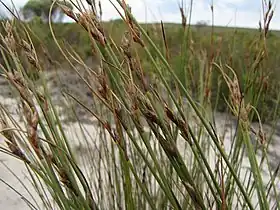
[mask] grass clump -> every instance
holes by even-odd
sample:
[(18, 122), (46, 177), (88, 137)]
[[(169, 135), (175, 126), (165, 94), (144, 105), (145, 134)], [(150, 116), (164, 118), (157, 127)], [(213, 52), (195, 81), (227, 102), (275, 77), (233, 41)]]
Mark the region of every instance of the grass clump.
[[(65, 40), (74, 39), (73, 46), (62, 41), (64, 37), (59, 37), (57, 30), (63, 28), (49, 22), (48, 36), (52, 37), (51, 46), (55, 46), (54, 55), (58, 52), (57, 60), (50, 56), (46, 63), (40, 51), (45, 55), (49, 54), (38, 36), (32, 22), (27, 24), (15, 19), (6, 22), (2, 27), (7, 33), (1, 36), (2, 54), (4, 60), (2, 77), (7, 80), (19, 97), (20, 111), (16, 116), (12, 115), (6, 107), (1, 106), (1, 130), (6, 145), (1, 145), (1, 152), (6, 153), (20, 160), (26, 167), (33, 185), (43, 205), (35, 208), (60, 209), (255, 209), (279, 209), (278, 172), (279, 166), (273, 168), (270, 163), (270, 152), (278, 114), (279, 97), (275, 89), (280, 84), (275, 80), (269, 78), (276, 72), (268, 73), (266, 67), (270, 65), (268, 31), (273, 12), (270, 1), (264, 15), (264, 23), (258, 35), (254, 34), (247, 44), (235, 41), (245, 34), (219, 35), (214, 27), (209, 32), (211, 40), (205, 40), (186, 23), (186, 19), (182, 18), (182, 25), (163, 24), (151, 25), (147, 28), (136, 21), (131, 13), (130, 8), (121, 1), (117, 1), (122, 11), (118, 11), (122, 19), (114, 23), (104, 24), (96, 14), (97, 8), (93, 4), (92, 11), (86, 11), (74, 4), (80, 13), (76, 13), (64, 6), (60, 6), (65, 14), (74, 20), (75, 24), (62, 26), (84, 30), (82, 39), (86, 44), (87, 50), (77, 47), (76, 38), (69, 37)], [(67, 105), (67, 111), (71, 110), (77, 122), (68, 124), (63, 121), (64, 110), (54, 104), (47, 81), (47, 67), (52, 67), (58, 71), (57, 65), (62, 59), (85, 85), (93, 103), (89, 104), (84, 103), (77, 94), (66, 89), (61, 92)], [(216, 119), (219, 108), (224, 111), (237, 122), (231, 125), (232, 135), (222, 128), (223, 122)], [(96, 120), (88, 124), (83, 123), (74, 105), (78, 105)], [(266, 131), (262, 126), (267, 113), (273, 125), (271, 131)], [(30, 70), (23, 63), (23, 59), (27, 60), (38, 76), (36, 81), (29, 76)], [(94, 66), (85, 62), (85, 51), (94, 59)], [(248, 53), (243, 61), (239, 56)], [(21, 122), (17, 119), (18, 115), (24, 118)], [(36, 41), (41, 44), (40, 48), (35, 46)], [(113, 36), (115, 30), (119, 30), (118, 35)], [(183, 9), (181, 9), (182, 17), (185, 17)], [(171, 34), (176, 33), (176, 40)], [(102, 14), (101, 6), (98, 11)]]

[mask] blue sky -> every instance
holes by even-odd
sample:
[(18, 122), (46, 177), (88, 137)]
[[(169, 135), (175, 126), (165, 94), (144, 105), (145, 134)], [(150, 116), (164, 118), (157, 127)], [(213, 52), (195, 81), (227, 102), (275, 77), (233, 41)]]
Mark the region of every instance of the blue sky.
[[(248, 27), (257, 28), (261, 15), (261, 0), (213, 0), (214, 4), (214, 22), (216, 25), (229, 26)], [(132, 11), (138, 20), (142, 22), (151, 22), (163, 20), (165, 22), (180, 22), (181, 19), (178, 4), (182, 0), (125, 0), (132, 7)], [(200, 20), (211, 21), (212, 17), (210, 7), (212, 0), (194, 0), (192, 19), (192, 23), (195, 23)], [(103, 10), (103, 19), (106, 20), (117, 18), (118, 14), (110, 4), (108, 0), (102, 0)], [(275, 15), (271, 23), (271, 28), (276, 29), (280, 29), (280, 10), (278, 7), (278, 0), (273, 0), (273, 6), (276, 6), (275, 10)], [(12, 0), (18, 8), (23, 5), (27, 0)], [(186, 9), (188, 10), (190, 4), (190, 0), (185, 0)], [(4, 0), (4, 2), (10, 2), (10, 0)]]

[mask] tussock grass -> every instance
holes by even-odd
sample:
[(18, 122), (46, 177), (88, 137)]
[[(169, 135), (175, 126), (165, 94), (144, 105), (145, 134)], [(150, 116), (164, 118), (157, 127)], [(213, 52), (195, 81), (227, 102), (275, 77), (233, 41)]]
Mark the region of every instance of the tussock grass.
[[(38, 55), (33, 42), (34, 33), (28, 25), (15, 18), (3, 25), (5, 32), (1, 37), (1, 51), (4, 62), (2, 75), (19, 95), (20, 112), (12, 115), (7, 108), (1, 106), (1, 131), (5, 144), (1, 144), (0, 151), (18, 159), (26, 168), (30, 177), (30, 181), (40, 198), (42, 206), (34, 199), (26, 203), (34, 209), (212, 209), (279, 209), (279, 193), (278, 172), (279, 166), (271, 168), (269, 151), (271, 147), (278, 117), (278, 93), (269, 107), (273, 125), (271, 130), (265, 130), (262, 119), (263, 114), (259, 108), (263, 106), (268, 91), (278, 87), (278, 83), (270, 84), (270, 76), (262, 64), (269, 61), (267, 41), (269, 26), (273, 13), (271, 2), (266, 5), (264, 12), (264, 20), (259, 35), (252, 44), (254, 53), (249, 55), (245, 72), (237, 68), (239, 59), (233, 50), (228, 61), (220, 56), (223, 46), (221, 36), (218, 40), (219, 46), (214, 41), (214, 27), (211, 33), (212, 39), (210, 44), (211, 54), (198, 44), (194, 45), (183, 7), (181, 8), (182, 24), (180, 28), (182, 45), (178, 59), (175, 63), (171, 63), (170, 37), (166, 31), (168, 27), (161, 23), (153, 32), (162, 37), (161, 43), (155, 42), (143, 26), (136, 21), (124, 1), (118, 1), (116, 6), (125, 28), (118, 43), (111, 35), (106, 33), (97, 11), (102, 14), (101, 5), (91, 5), (91, 11), (85, 11), (80, 5), (72, 3), (81, 13), (77, 14), (60, 4), (63, 11), (87, 32), (96, 65), (89, 66), (74, 48), (59, 41), (50, 20), (49, 27), (53, 42), (73, 72), (87, 88), (86, 94), (90, 93), (89, 104), (83, 102), (78, 94), (67, 89), (61, 90), (67, 107), (61, 108), (54, 104), (46, 78), (46, 65)], [(227, 119), (231, 132), (227, 132), (221, 119), (217, 117), (217, 107), (222, 103), (234, 123)], [(85, 111), (95, 120), (90, 123), (84, 123), (77, 112), (77, 105)], [(62, 119), (67, 110), (76, 119), (75, 123), (65, 123)], [(57, 61), (50, 59), (49, 66)], [(30, 77), (31, 70), (37, 78)], [(217, 89), (212, 97), (213, 86)], [(226, 87), (228, 94), (222, 94)]]

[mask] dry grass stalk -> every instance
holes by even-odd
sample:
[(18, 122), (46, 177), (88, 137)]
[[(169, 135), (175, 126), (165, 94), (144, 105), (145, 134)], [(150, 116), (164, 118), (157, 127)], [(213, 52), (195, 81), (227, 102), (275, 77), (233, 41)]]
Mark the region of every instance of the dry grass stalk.
[(192, 143), (189, 136), (188, 126), (187, 123), (180, 119), (176, 116), (174, 114), (171, 110), (167, 105), (166, 103), (165, 106), (165, 113), (168, 118), (180, 129), (181, 133), (181, 134), (185, 140), (187, 140), (191, 145)]
[(267, 8), (267, 9), (264, 15), (264, 35), (266, 38), (269, 30), (269, 26), (274, 14), (274, 12), (272, 8), (272, 4), (271, 0), (269, 0), (267, 6), (266, 4)]
[(122, 51), (125, 56), (125, 60), (128, 66), (130, 71), (128, 75), (132, 75), (130, 80), (131, 84), (129, 84), (129, 89), (131, 94), (135, 94), (135, 90), (139, 88), (140, 88), (143, 93), (146, 93), (149, 89), (149, 80), (148, 76), (144, 73), (140, 63), (137, 59), (133, 57), (132, 50), (132, 42), (133, 38), (130, 32), (126, 31), (122, 37), (121, 46)]
[(108, 99), (109, 94), (108, 96), (109, 92), (109, 87), (106, 81), (106, 77), (105, 75), (101, 75), (99, 76), (98, 77), (99, 85), (98, 92), (101, 97), (102, 98), (107, 101), (108, 101), (109, 97)]
[(6, 46), (9, 46), (9, 48), (14, 54), (16, 51), (16, 42), (15, 38), (13, 34), (13, 25), (14, 21), (7, 21), (4, 23), (2, 23), (4, 29), (6, 33), (6, 36), (0, 35), (1, 39)]
[(64, 5), (60, 5), (61, 8), (64, 13), (65, 14), (79, 24), (87, 31), (91, 34), (92, 38), (98, 42), (103, 46), (105, 46), (107, 42), (105, 36), (103, 26), (102, 28), (101, 24), (96, 15), (93, 11), (87, 12), (83, 12), (80, 14), (75, 14), (71, 9)]
[(39, 140), (37, 132), (37, 128), (39, 120), (39, 115), (36, 109), (36, 107), (32, 99), (32, 97), (27, 86), (24, 82), (23, 78), (18, 74), (14, 74), (7, 72), (7, 77), (9, 80), (18, 91), (20, 93), (22, 105), (23, 105), (23, 109), (25, 118), (27, 120), (28, 126), (28, 139), (39, 158), (42, 158), (40, 150)]
[(181, 19), (181, 23), (183, 28), (185, 29), (187, 24), (187, 19), (185, 13), (183, 9), (184, 8), (180, 6), (179, 9), (180, 9)]
[(136, 23), (134, 23), (132, 18), (128, 12), (128, 10), (131, 14), (131, 8), (127, 3), (126, 5), (125, 1), (122, 1), (122, 5), (123, 9), (125, 12), (125, 16), (126, 20), (125, 20), (128, 25), (134, 42), (138, 43), (139, 44), (143, 47), (145, 46), (143, 40), (141, 38), (141, 33), (139, 29), (135, 24)]
[(34, 67), (35, 67), (35, 69), (39, 71), (40, 70), (40, 66), (39, 61), (37, 57), (35, 49), (33, 48), (31, 44), (30, 44), (24, 40), (22, 40), (20, 46), (22, 47), (23, 51), (26, 56), (29, 63)]
[(63, 184), (69, 189), (77, 196), (79, 195), (79, 194), (75, 188), (74, 187), (70, 180), (68, 175), (65, 170), (61, 167), (60, 166), (57, 170), (59, 174), (61, 183)]
[(86, 30), (91, 34), (93, 38), (103, 46), (105, 46), (107, 42), (106, 39), (104, 32), (104, 30), (101, 25), (101, 24), (95, 15), (91, 12), (83, 12), (85, 13), (81, 13), (81, 15), (78, 15), (77, 23), (78, 23)]
[(18, 144), (15, 138), (16, 134), (15, 135), (14, 131), (7, 129), (9, 128), (6, 121), (5, 121), (4, 118), (0, 119), (1, 132), (6, 139), (5, 140), (6, 143), (8, 147), (12, 153), (14, 155), (20, 159), (28, 164), (30, 163), (30, 162), (24, 154)]
[(248, 117), (249, 113), (251, 110), (251, 105), (249, 104), (246, 105), (243, 99), (242, 93), (240, 88), (237, 76), (233, 69), (231, 67), (227, 66), (229, 70), (233, 73), (233, 79), (232, 79), (220, 68), (219, 68), (226, 83), (229, 89), (230, 97), (230, 106), (233, 113), (236, 117), (240, 117), (240, 118), (244, 123), (248, 123)]

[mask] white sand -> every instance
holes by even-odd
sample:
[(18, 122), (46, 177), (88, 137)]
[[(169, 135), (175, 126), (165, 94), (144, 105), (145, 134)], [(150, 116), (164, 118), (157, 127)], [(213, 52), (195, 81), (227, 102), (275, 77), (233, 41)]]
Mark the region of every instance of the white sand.
[[(21, 209), (20, 210), (30, 209), (23, 199), (21, 197), (2, 182), (0, 182), (0, 209), (13, 210)], [(0, 161), (9, 167), (18, 177), (31, 192), (42, 208), (42, 205), (36, 193), (33, 189), (27, 177), (27, 172), (22, 162), (0, 152)], [(3, 164), (0, 164), (0, 178), (12, 186), (18, 191), (25, 197), (29, 200), (32, 201), (31, 197), (28, 193), (16, 178), (5, 168)], [(65, 132), (74, 149), (83, 146), (84, 146), (81, 140), (85, 139), (80, 131), (78, 123), (72, 123), (65, 127)], [(88, 132), (87, 136), (90, 138), (95, 140), (91, 146), (93, 147), (93, 151), (99, 147), (101, 143), (98, 139), (94, 125), (84, 124), (85, 128)], [(13, 111), (15, 116), (16, 116), (15, 110), (17, 109), (17, 104), (15, 100), (4, 98), (0, 95), (0, 100), (2, 104), (9, 105), (8, 108)], [(231, 125), (232, 121), (227, 120), (225, 115), (219, 113), (216, 118), (218, 123), (218, 130), (223, 131), (225, 122)], [(275, 142), (274, 146), (270, 148), (271, 154), (275, 152), (275, 157), (280, 157), (280, 140), (279, 136), (275, 136)], [(225, 137), (225, 149), (228, 153), (230, 147), (230, 143), (231, 135), (232, 128), (229, 127), (227, 133)], [(246, 170), (251, 167), (248, 158), (244, 158), (243, 163), (243, 169), (241, 172), (241, 176), (245, 176)], [(268, 182), (269, 178), (267, 171), (263, 171), (263, 177), (265, 185)], [(215, 160), (212, 153), (210, 160), (212, 167)], [(1, 146), (4, 145), (3, 137), (0, 136), (0, 142)], [(280, 184), (277, 185), (279, 192), (280, 190)], [(254, 195), (253, 201), (257, 198)], [(260, 158), (258, 155), (258, 162)], [(270, 128), (267, 125), (266, 128)], [(270, 158), (273, 159), (272, 155)]]

